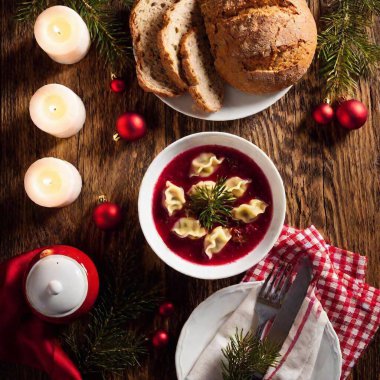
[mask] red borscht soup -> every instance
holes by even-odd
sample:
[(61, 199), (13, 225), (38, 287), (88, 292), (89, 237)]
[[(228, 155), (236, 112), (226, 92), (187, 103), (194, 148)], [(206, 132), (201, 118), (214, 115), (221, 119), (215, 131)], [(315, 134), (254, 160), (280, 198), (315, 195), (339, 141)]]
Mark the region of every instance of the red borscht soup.
[[(232, 148), (216, 145), (205, 145), (188, 150), (174, 158), (165, 168), (161, 174), (155, 186), (153, 198), (153, 216), (156, 228), (164, 242), (174, 253), (187, 260), (196, 263), (206, 265), (220, 265), (234, 261), (244, 256), (259, 244), (268, 230), (272, 217), (272, 193), (267, 179), (262, 171), (254, 161), (244, 154)], [(212, 203), (216, 196), (220, 202), (215, 205), (215, 201), (211, 206), (222, 212), (222, 217), (220, 221), (212, 216), (208, 210), (202, 210), (202, 206), (195, 208), (204, 197)], [(215, 193), (217, 185), (221, 191)]]

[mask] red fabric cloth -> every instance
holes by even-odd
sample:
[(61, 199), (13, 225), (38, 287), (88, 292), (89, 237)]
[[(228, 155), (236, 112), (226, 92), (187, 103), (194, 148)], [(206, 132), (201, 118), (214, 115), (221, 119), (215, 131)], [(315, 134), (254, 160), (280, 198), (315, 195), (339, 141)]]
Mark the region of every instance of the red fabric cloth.
[(57, 327), (41, 320), (34, 316), (25, 301), (23, 290), (23, 282), (24, 274), (29, 264), (33, 258), (42, 249), (38, 249), (20, 255), (5, 262), (0, 265), (0, 360), (27, 365), (45, 371), (54, 380), (81, 380), (81, 375), (73, 363), (63, 351), (56, 339), (56, 333)]
[(262, 280), (268, 275), (272, 268), (280, 262), (286, 262), (295, 263), (302, 256), (307, 255), (312, 260), (316, 284), (316, 295), (327, 314), (339, 338), (343, 361), (341, 380), (346, 378), (362, 353), (374, 336), (380, 325), (380, 290), (365, 284), (365, 274), (367, 261), (365, 256), (335, 247), (328, 244), (314, 226), (304, 230), (298, 230), (292, 227), (284, 226), (282, 233), (276, 244), (267, 257), (247, 272), (244, 281)]

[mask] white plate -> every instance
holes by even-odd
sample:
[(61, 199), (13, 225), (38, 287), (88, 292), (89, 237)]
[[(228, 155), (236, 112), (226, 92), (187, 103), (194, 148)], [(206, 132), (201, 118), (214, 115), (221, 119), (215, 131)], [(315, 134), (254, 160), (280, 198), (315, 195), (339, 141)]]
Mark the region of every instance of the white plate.
[[(249, 282), (235, 285), (219, 290), (204, 301), (194, 310), (185, 324), (181, 332), (177, 346), (175, 359), (177, 376), (178, 380), (184, 380), (202, 351), (214, 336), (219, 328), (235, 310), (245, 298), (252, 287), (258, 284), (255, 282)], [(330, 322), (328, 322), (325, 329), (315, 367), (310, 380), (340, 380), (342, 362), (339, 342), (336, 334)]]
[(253, 115), (269, 107), (285, 95), (291, 87), (285, 89), (271, 94), (259, 95), (248, 94), (240, 91), (226, 84), (225, 87), (225, 97), (222, 108), (220, 111), (213, 113), (207, 113), (197, 110), (191, 97), (188, 93), (181, 96), (180, 97), (170, 98), (158, 96), (165, 104), (177, 111), (191, 117), (214, 121), (224, 121), (240, 119)]

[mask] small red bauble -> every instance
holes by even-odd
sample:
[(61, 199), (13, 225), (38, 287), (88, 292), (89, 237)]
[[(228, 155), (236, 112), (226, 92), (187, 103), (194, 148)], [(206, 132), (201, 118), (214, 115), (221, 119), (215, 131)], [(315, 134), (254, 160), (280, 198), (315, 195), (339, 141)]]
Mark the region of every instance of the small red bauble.
[(166, 347), (169, 341), (169, 336), (166, 330), (157, 330), (154, 334), (152, 338), (152, 345), (156, 348), (161, 348)]
[(111, 90), (115, 93), (120, 93), (125, 91), (126, 87), (126, 83), (123, 79), (117, 78), (115, 78), (111, 80), (110, 85)]
[(118, 133), (120, 137), (128, 141), (133, 141), (138, 139), (144, 136), (146, 132), (146, 123), (143, 117), (136, 113), (132, 113), (128, 112), (119, 116), (116, 123), (116, 128)]
[(338, 121), (341, 126), (347, 129), (357, 129), (363, 126), (367, 120), (368, 115), (368, 111), (366, 107), (362, 102), (353, 99), (342, 102), (338, 107), (336, 112), (336, 116)]
[(98, 228), (105, 230), (115, 229), (120, 223), (122, 219), (122, 210), (120, 206), (114, 203), (108, 202), (103, 202), (96, 206), (93, 212), (93, 219)]
[(323, 103), (319, 105), (313, 110), (312, 116), (315, 122), (322, 125), (325, 125), (329, 123), (333, 120), (334, 116), (334, 111), (330, 104), (326, 103)]
[(166, 301), (167, 302), (163, 302), (159, 307), (159, 314), (162, 316), (167, 317), (171, 316), (174, 312), (174, 306), (172, 302)]

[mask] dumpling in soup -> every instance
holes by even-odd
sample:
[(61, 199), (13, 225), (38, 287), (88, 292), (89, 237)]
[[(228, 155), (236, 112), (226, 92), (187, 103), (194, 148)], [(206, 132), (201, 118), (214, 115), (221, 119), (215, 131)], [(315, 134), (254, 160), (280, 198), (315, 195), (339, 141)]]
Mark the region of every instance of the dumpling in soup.
[(204, 250), (207, 256), (211, 259), (213, 255), (220, 252), (225, 246), (232, 237), (228, 229), (219, 226), (214, 229), (205, 237), (204, 244)]
[(234, 219), (243, 221), (245, 223), (250, 223), (256, 220), (259, 216), (259, 215), (264, 213), (268, 205), (264, 202), (258, 199), (253, 199), (247, 204), (242, 204), (235, 208), (233, 208), (231, 212)]
[(195, 192), (196, 188), (200, 188), (206, 187), (204, 188), (212, 189), (217, 184), (213, 181), (201, 181), (197, 183), (193, 185), (192, 185), (188, 192), (189, 195), (193, 195)]
[(183, 217), (178, 220), (173, 226), (172, 231), (177, 234), (180, 238), (184, 238), (197, 239), (201, 238), (207, 234), (207, 231), (201, 226), (199, 221), (193, 218), (189, 217)]
[(243, 196), (248, 187), (251, 182), (251, 180), (246, 180), (236, 176), (237, 177), (232, 177), (227, 180), (225, 185), (227, 189), (231, 192), (235, 198), (239, 198), (239, 197)]
[(194, 176), (207, 177), (213, 174), (218, 168), (224, 159), (223, 157), (219, 159), (212, 153), (202, 153), (192, 161), (191, 166), (190, 177)]
[(183, 188), (177, 186), (171, 182), (170, 181), (166, 181), (166, 187), (165, 187), (163, 203), (165, 208), (167, 209), (169, 216), (171, 216), (177, 211), (182, 209), (186, 201), (184, 192)]

